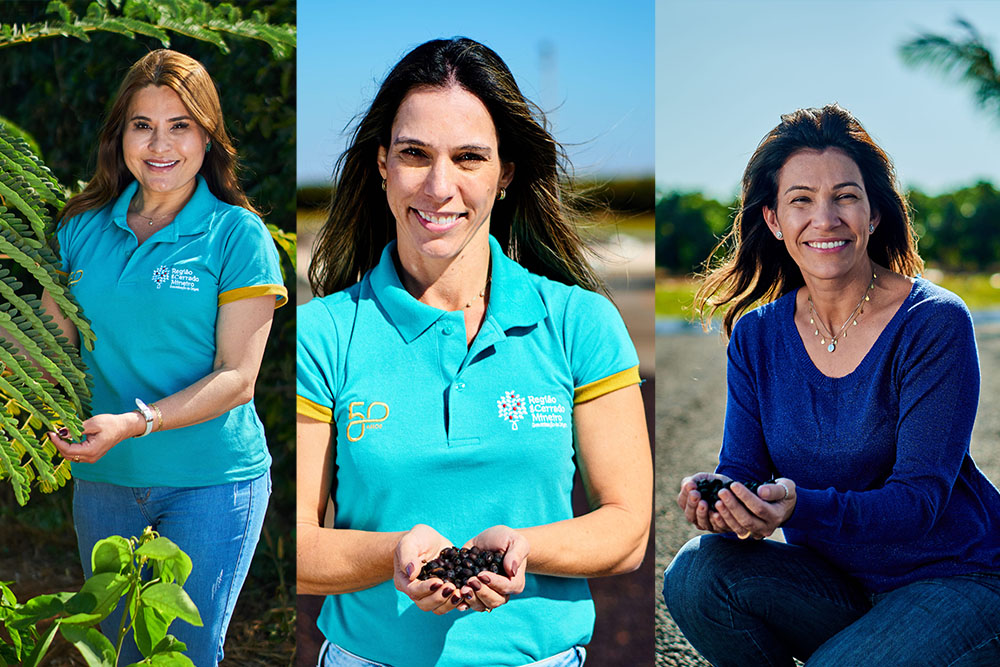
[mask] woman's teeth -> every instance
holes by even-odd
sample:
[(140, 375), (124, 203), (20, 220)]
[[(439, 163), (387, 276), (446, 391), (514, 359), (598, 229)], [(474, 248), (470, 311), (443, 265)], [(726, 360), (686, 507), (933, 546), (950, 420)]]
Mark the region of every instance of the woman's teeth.
[(846, 241), (842, 240), (837, 241), (821, 242), (815, 241), (806, 243), (811, 247), (821, 249), (829, 249), (839, 247), (846, 245)]
[(421, 217), (434, 224), (441, 225), (445, 225), (453, 223), (460, 217), (459, 214), (453, 214), (445, 216), (440, 216), (420, 211)]

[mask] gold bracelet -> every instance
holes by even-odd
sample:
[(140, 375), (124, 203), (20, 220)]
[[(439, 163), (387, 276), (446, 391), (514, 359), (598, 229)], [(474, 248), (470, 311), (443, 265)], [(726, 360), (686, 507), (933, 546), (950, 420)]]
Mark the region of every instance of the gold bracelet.
[(163, 426), (163, 419), (162, 414), (159, 408), (155, 403), (151, 403), (149, 406), (154, 410), (157, 418), (157, 431), (162, 430)]

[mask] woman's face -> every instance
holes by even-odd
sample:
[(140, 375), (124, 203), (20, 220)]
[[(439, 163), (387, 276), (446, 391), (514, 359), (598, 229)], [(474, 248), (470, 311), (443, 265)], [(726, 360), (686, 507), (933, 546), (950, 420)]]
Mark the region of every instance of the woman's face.
[(126, 166), (139, 183), (145, 196), (173, 193), (186, 194), (195, 188), (195, 178), (203, 163), (208, 135), (193, 119), (177, 94), (170, 87), (150, 85), (138, 90), (131, 102), (122, 139), (122, 148)]
[(500, 162), (496, 130), (488, 110), (479, 98), (459, 86), (415, 88), (405, 96), (396, 114), (391, 130), (390, 146), (378, 148), (378, 167), (386, 183), (388, 204), (396, 221), (398, 245), (401, 255), (411, 256), (412, 252), (427, 259), (452, 259), (475, 237), (485, 244), (489, 231), (490, 214), (499, 188), (510, 184), (514, 164)]
[(841, 278), (869, 267), (867, 251), (869, 224), (878, 225), (878, 215), (872, 213), (863, 178), (857, 164), (840, 149), (828, 148), (823, 150), (803, 149), (789, 157), (779, 172), (776, 210), (764, 207), (765, 220), (772, 233), (782, 232), (784, 246), (806, 278), (828, 279)]

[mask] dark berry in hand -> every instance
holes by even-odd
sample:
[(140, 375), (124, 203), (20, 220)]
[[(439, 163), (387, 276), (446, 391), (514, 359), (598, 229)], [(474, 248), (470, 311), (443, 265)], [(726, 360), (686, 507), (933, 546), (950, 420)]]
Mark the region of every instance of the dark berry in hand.
[(436, 577), (453, 584), (460, 588), (466, 584), (469, 579), (481, 572), (501, 573), (504, 553), (499, 551), (483, 550), (475, 546), (468, 548), (448, 547), (442, 550), (438, 557), (425, 564), (418, 575), (418, 579), (424, 580)]
[[(699, 480), (696, 484), (697, 490), (701, 496), (701, 498), (707, 502), (711, 511), (715, 511), (715, 504), (719, 501), (718, 493), (723, 489), (729, 489), (733, 482), (732, 481), (724, 482), (721, 479), (715, 478)], [(757, 489), (764, 483), (755, 481), (744, 481), (743, 485), (752, 492), (756, 493)]]

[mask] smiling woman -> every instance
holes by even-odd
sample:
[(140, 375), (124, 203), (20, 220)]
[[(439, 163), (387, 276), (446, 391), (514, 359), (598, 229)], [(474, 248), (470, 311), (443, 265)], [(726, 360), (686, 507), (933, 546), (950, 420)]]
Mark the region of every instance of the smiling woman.
[[(540, 665), (566, 667), (582, 664), (596, 616), (585, 578), (627, 572), (639, 566), (645, 550), (651, 507), (652, 473), (634, 348), (616, 308), (596, 290), (601, 284), (588, 265), (569, 205), (559, 148), (497, 54), (476, 41), (460, 38), (427, 42), (406, 55), (389, 73), (339, 163), (330, 215), (319, 237), (309, 275), (317, 297), (298, 310), (298, 593), (326, 595), (318, 625), (328, 642), (320, 658), (322, 665)], [(574, 517), (570, 495), (578, 464), (593, 511)], [(438, 556), (451, 545), (469, 549), (464, 568), (448, 571)], [(484, 552), (501, 552), (494, 570), (479, 569), (476, 556)], [(428, 562), (438, 575), (420, 578)]]
[[(129, 69), (101, 131), (96, 172), (82, 193), (70, 199), (61, 212), (57, 237), (63, 268), (71, 276), (70, 288), (98, 336), (92, 350), (80, 350), (93, 375), (93, 413), (84, 423), (84, 439), (67, 442), (68, 433), (48, 435), (63, 456), (73, 462), (75, 526), (84, 573), (91, 576), (93, 546), (108, 535), (141, 535), (148, 525), (180, 546), (195, 563), (185, 588), (200, 612), (204, 627), (176, 624), (172, 628), (194, 664), (212, 666), (221, 659), (227, 627), (258, 539), (270, 491), (270, 454), (251, 398), (275, 308), (286, 302), (275, 245), (235, 178), (235, 152), (225, 131), (220, 103), (213, 81), (200, 62), (174, 51), (160, 50), (147, 54)], [(139, 623), (121, 650), (121, 664), (138, 662), (153, 651), (145, 624)], [(117, 637), (126, 611), (124, 603), (101, 624), (106, 636)], [(46, 308), (75, 342), (77, 331), (46, 294)]]
[[(979, 367), (971, 319), (965, 305), (953, 294), (913, 275), (921, 269), (905, 201), (896, 188), (892, 163), (853, 116), (836, 105), (790, 113), (760, 143), (744, 173), (741, 207), (728, 239), (730, 254), (708, 274), (695, 301), (703, 316), (726, 306), (725, 329), (729, 335), (727, 408), (718, 469), (681, 479), (677, 502), (688, 523), (710, 534), (691, 539), (665, 572), (663, 592), (667, 608), (689, 641), (714, 665), (793, 665), (796, 658), (814, 667), (865, 664), (1000, 665), (1000, 495), (970, 457), (970, 438), (979, 396)], [(766, 540), (780, 527), (786, 542)], [(745, 313), (759, 299), (765, 304)]]

